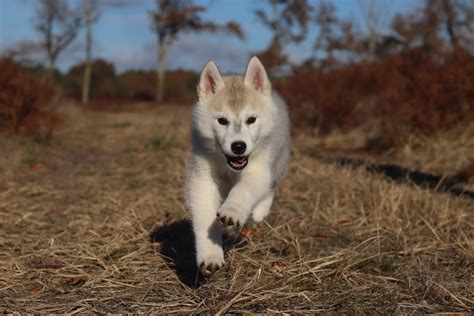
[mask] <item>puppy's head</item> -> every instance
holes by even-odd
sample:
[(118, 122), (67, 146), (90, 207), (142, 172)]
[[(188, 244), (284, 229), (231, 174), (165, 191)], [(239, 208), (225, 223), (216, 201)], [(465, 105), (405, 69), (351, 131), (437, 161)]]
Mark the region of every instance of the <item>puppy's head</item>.
[(244, 77), (236, 76), (222, 77), (217, 66), (213, 61), (209, 61), (202, 70), (198, 87), (199, 102), (197, 108), (199, 130), (206, 138), (211, 139), (218, 147), (227, 160), (228, 166), (235, 171), (243, 170), (247, 165), (250, 157), (269, 136), (273, 124), (272, 115), (271, 85), (266, 72), (263, 66), (257, 57), (253, 57), (248, 64)]

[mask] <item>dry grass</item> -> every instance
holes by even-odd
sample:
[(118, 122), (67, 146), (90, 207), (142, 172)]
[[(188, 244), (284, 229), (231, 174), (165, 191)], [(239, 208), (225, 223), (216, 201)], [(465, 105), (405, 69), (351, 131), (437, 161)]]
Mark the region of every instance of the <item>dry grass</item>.
[[(314, 140), (303, 137), (295, 138), (292, 162), (286, 179), (280, 188), (270, 217), (260, 226), (250, 223), (238, 234), (230, 232), (227, 239), (226, 268), (207, 281), (196, 275), (190, 231), (182, 196), (186, 152), (188, 148), (189, 109), (168, 107), (132, 113), (108, 113), (82, 110), (72, 105), (65, 105), (59, 114), (64, 120), (64, 125), (49, 144), (37, 144), (21, 138), (0, 139), (0, 312), (77, 313), (81, 312), (238, 313), (312, 313), (316, 312), (361, 313), (403, 313), (468, 312), (474, 309), (473, 275), (474, 245), (473, 225), (474, 199), (394, 182), (361, 167), (347, 168), (315, 158), (308, 150)], [(449, 161), (438, 169), (434, 164), (436, 151), (427, 150), (435, 142), (427, 140), (425, 149), (397, 157), (397, 162), (411, 168), (424, 165), (420, 161), (432, 163), (426, 171), (453, 174), (465, 164), (455, 160), (455, 168), (449, 168)], [(466, 144), (447, 142), (441, 155), (467, 150)]]

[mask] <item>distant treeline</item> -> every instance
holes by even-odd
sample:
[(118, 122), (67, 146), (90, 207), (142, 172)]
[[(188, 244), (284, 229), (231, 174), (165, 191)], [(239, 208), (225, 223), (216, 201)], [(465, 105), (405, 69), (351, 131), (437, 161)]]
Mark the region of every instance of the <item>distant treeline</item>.
[[(272, 79), (273, 86), (280, 92), (289, 105), (295, 133), (303, 129), (323, 134), (336, 130), (348, 131), (355, 128), (366, 126), (378, 130), (370, 149), (384, 150), (401, 144), (406, 136), (414, 132), (428, 134), (474, 120), (474, 55), (461, 47), (442, 54), (433, 55), (420, 48), (410, 49), (373, 61), (342, 65), (326, 69), (307, 64), (292, 67), (289, 74)], [(55, 72), (55, 86), (41, 74), (43, 69), (22, 66), (10, 59), (0, 59), (0, 126), (13, 131), (49, 135), (54, 125), (54, 119), (47, 110), (53, 95), (61, 95), (80, 100), (81, 93), (82, 65), (73, 66), (65, 73)], [(91, 84), (92, 100), (154, 100), (156, 88), (156, 72), (144, 70), (133, 70), (118, 74), (111, 63), (100, 59), (94, 61)], [(165, 98), (170, 103), (192, 104), (196, 99), (196, 85), (200, 74), (190, 71), (177, 70), (166, 72), (168, 83), (165, 90)], [(111, 106), (117, 102), (97, 102), (100, 107)]]
[[(103, 59), (96, 59), (92, 61), (91, 74), (91, 85), (90, 90), (91, 100), (98, 99), (125, 99), (147, 101), (151, 101), (155, 99), (156, 95), (156, 72), (152, 70), (128, 70), (122, 73), (117, 73), (113, 63)], [(200, 74), (187, 70), (168, 70), (165, 75), (168, 84), (165, 88), (164, 95), (164, 99), (169, 102), (192, 102), (196, 94), (196, 85)], [(54, 81), (62, 90), (64, 96), (79, 100), (81, 99), (84, 70), (84, 64), (80, 63), (72, 66), (70, 69), (63, 73), (56, 69), (54, 75)], [(40, 66), (29, 67), (32, 72), (42, 76), (46, 70)]]

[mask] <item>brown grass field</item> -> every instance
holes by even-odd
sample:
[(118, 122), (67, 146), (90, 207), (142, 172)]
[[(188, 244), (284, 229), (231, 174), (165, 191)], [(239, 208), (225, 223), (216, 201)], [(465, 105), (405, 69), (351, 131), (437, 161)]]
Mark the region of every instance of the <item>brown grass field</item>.
[(474, 161), (474, 124), (427, 138), (414, 136), (406, 141), (406, 146), (369, 157), (351, 148), (363, 137), (356, 132), (342, 135), (334, 133), (326, 137), (294, 136), (292, 160), (287, 177), (279, 189), (271, 214), (261, 226), (249, 221), (240, 232), (228, 232), (226, 239), (226, 268), (207, 280), (199, 276), (195, 267), (192, 235), (183, 198), (183, 185), (188, 144), (190, 108), (163, 106), (154, 109), (138, 105), (141, 110), (112, 112), (85, 110), (73, 104), (65, 104), (57, 111), (63, 122), (49, 142), (37, 142), (17, 136), (0, 139), (0, 312), (7, 313), (191, 313), (298, 313), (400, 314), (450, 312), (468, 313), (474, 311), (474, 183), (453, 176)]

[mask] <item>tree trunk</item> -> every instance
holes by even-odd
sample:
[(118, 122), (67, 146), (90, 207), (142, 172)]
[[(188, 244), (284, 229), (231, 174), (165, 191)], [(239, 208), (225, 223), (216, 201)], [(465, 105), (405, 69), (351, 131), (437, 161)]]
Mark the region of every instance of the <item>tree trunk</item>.
[(157, 71), (157, 80), (156, 101), (160, 104), (163, 100), (164, 95), (165, 79), (165, 62), (168, 49), (171, 44), (171, 39), (166, 40), (162, 40), (158, 39), (158, 45), (157, 66), (156, 73)]
[(85, 64), (83, 81), (82, 100), (83, 105), (89, 103), (89, 98), (91, 75), (91, 68), (92, 32), (91, 28), (92, 20), (91, 14), (92, 8), (92, 4), (91, 0), (84, 0), (84, 12), (86, 27), (86, 57)]
[(54, 70), (56, 57), (54, 53), (53, 42), (53, 22), (51, 18), (49, 18), (47, 22), (47, 26), (45, 32), (46, 41), (45, 43), (46, 47), (47, 59), (47, 68), (46, 79), (51, 82), (52, 82), (54, 75)]
[(53, 82), (54, 78), (54, 76), (56, 57), (53, 53), (48, 52), (48, 54), (47, 59), (48, 57), (47, 72), (46, 77), (49, 82)]
[(370, 6), (367, 18), (368, 20), (369, 36), (369, 59), (372, 61), (376, 60), (375, 59), (375, 55), (376, 47), (378, 39), (378, 34), (376, 28), (377, 13), (375, 0), (371, 0)]
[(443, 9), (445, 13), (446, 16), (445, 27), (449, 37), (452, 48), (455, 49), (458, 43), (456, 31), (455, 33), (455, 22), (456, 18), (452, 2), (448, 1), (449, 0), (444, 0), (443, 3)]

